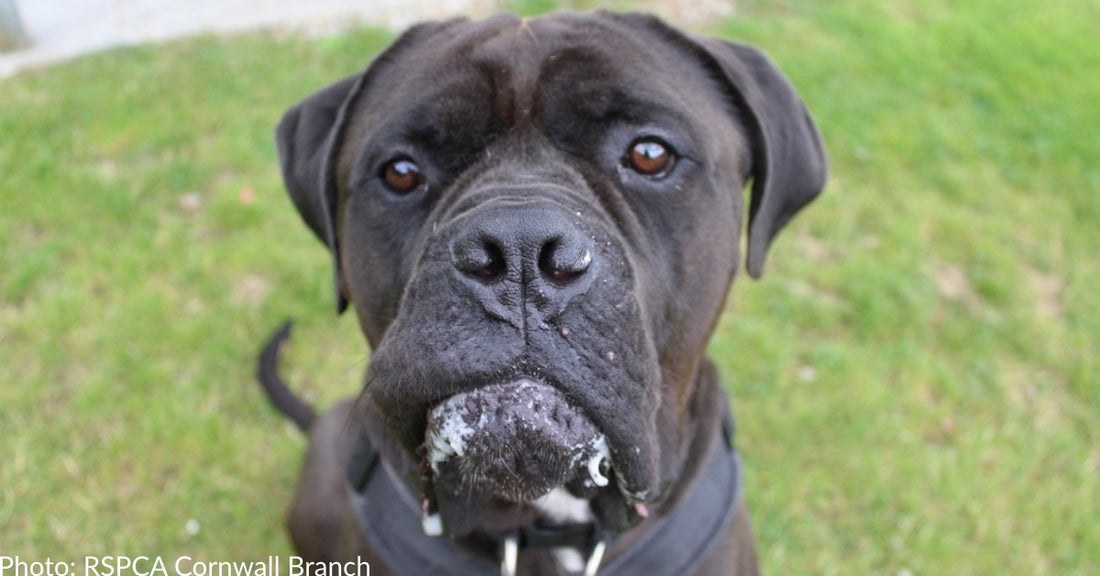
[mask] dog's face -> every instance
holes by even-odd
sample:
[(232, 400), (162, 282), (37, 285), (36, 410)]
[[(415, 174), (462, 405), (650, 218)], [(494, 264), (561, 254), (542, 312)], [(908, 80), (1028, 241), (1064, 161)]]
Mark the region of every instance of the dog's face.
[(777, 229), (822, 189), (826, 165), (815, 128), (788, 84), (760, 54), (744, 46), (689, 38), (648, 17), (601, 15), (556, 15), (527, 21), (505, 16), (476, 23), (461, 21), (415, 27), (377, 59), (366, 73), (335, 84), (288, 112), (278, 132), (287, 187), (308, 224), (333, 249), (339, 298), (351, 302), (373, 351), (365, 394), (369, 412), (381, 415), (391, 436), (422, 463), (426, 499), (453, 534), (526, 522), (538, 511), (529, 504), (559, 486), (585, 501), (605, 525), (623, 527), (639, 520), (639, 503), (659, 501), (676, 480), (691, 422), (687, 407), (704, 350), (738, 265), (743, 185), (752, 177), (749, 271), (759, 275), (767, 246)]

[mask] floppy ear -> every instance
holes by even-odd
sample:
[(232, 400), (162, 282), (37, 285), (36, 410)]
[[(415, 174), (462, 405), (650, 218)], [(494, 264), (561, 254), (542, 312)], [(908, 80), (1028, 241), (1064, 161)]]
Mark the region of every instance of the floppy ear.
[(750, 46), (716, 39), (707, 39), (699, 42), (717, 66), (729, 88), (736, 107), (743, 113), (752, 153), (751, 175), (752, 179), (747, 267), (751, 276), (758, 279), (762, 274), (768, 246), (779, 231), (795, 214), (822, 191), (827, 177), (827, 160), (821, 136), (807, 110), (788, 80), (762, 52)]
[(365, 74), (358, 74), (346, 78), (308, 97), (285, 113), (276, 130), (276, 140), (285, 187), (304, 221), (319, 239), (329, 247), (333, 258), (335, 277), (337, 313), (343, 313), (348, 303), (341, 292), (341, 273), (338, 240), (335, 234), (336, 189), (333, 172), (337, 146), (342, 137), (350, 106), (361, 90)]
[(304, 221), (319, 239), (328, 246), (333, 258), (337, 314), (343, 313), (348, 303), (341, 290), (342, 282), (339, 240), (336, 236), (335, 221), (338, 200), (335, 178), (336, 161), (347, 125), (360, 97), (377, 67), (396, 58), (400, 52), (423, 41), (427, 36), (455, 26), (466, 19), (457, 18), (449, 21), (423, 23), (411, 28), (388, 48), (376, 57), (366, 71), (343, 79), (311, 95), (285, 113), (276, 130), (276, 141), (285, 187)]

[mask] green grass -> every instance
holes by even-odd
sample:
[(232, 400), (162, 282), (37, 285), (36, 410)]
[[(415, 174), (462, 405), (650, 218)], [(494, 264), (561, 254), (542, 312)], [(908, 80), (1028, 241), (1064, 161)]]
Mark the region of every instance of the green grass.
[(1100, 570), (1100, 278), (1100, 106), (1100, 78), (1090, 72), (1100, 65), (1100, 47), (1091, 31), (1100, 11), (1082, 2), (1063, 2), (1032, 10), (1006, 2), (979, 1), (963, 4), (850, 2), (835, 3), (771, 3), (747, 6), (744, 15), (721, 30), (764, 47), (794, 79), (820, 124), (831, 152), (833, 175), (827, 194), (780, 240), (763, 283), (741, 282), (715, 343), (738, 410), (765, 562), (777, 573), (895, 574), (907, 568), (917, 574), (1087, 574)]
[[(1034, 5), (988, 0), (966, 2), (787, 1), (738, 2), (738, 16), (710, 30), (762, 46), (792, 78), (820, 124), (830, 150), (833, 174), (826, 193), (779, 238), (762, 282), (739, 279), (711, 348), (735, 399), (749, 500), (763, 563), (769, 574), (1093, 574), (1100, 570), (1100, 186), (1100, 44), (1095, 34), (1100, 8), (1084, 0)], [(251, 379), (256, 345), (287, 314), (300, 321), (286, 363), (289, 378), (322, 405), (355, 391), (368, 355), (351, 316), (333, 319), (328, 256), (299, 221), (281, 188), (271, 134), (281, 111), (321, 85), (359, 69), (391, 37), (368, 30), (322, 41), (277, 37), (207, 38), (160, 47), (119, 50), (0, 82), (0, 554), (77, 559), (86, 554), (183, 555), (214, 561), (290, 553), (281, 525), (305, 441), (269, 408)], [(524, 13), (546, 8), (539, 2), (518, 3)]]
[[(287, 106), (338, 75), (357, 71), (389, 38), (386, 34), (366, 32), (332, 40), (308, 41), (259, 37), (225, 40), (210, 38), (158, 48), (117, 51), (0, 83), (0, 175), (0, 270), (0, 342), (5, 353), (0, 376), (0, 458), (0, 548), (30, 557), (94, 554), (186, 554), (216, 560), (286, 552), (281, 520), (304, 442), (272, 414), (253, 381), (253, 358), (264, 336), (285, 314), (297, 317), (302, 354), (288, 364), (294, 380), (324, 402), (354, 390), (367, 355), (351, 319), (332, 320), (330, 274), (323, 250), (303, 227), (281, 188), (272, 138), (274, 123)], [(185, 530), (190, 519), (199, 522), (197, 535)], [(253, 190), (252, 202), (241, 201), (244, 190)]]

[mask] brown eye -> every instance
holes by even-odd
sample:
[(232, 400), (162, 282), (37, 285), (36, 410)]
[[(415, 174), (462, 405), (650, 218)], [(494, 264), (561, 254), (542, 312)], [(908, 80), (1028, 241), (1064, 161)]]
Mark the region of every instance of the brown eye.
[(631, 146), (627, 160), (627, 166), (642, 175), (652, 177), (659, 177), (670, 171), (676, 161), (674, 153), (663, 143), (654, 139), (647, 138), (636, 140)]
[(407, 159), (397, 159), (389, 162), (383, 167), (381, 176), (386, 186), (391, 190), (398, 193), (407, 193), (412, 191), (419, 187), (422, 181), (421, 173), (417, 164)]

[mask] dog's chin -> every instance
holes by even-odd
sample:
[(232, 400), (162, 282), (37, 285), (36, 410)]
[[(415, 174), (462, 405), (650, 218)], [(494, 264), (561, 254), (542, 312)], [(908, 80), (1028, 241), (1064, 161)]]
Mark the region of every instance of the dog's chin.
[(448, 398), (429, 412), (425, 437), (425, 467), (428, 505), (431, 512), (438, 512), (448, 533), (454, 537), (474, 530), (507, 531), (529, 523), (540, 518), (540, 500), (558, 487), (579, 501), (590, 501), (613, 485), (613, 468), (605, 435), (556, 388), (530, 380), (523, 380), (486, 386)]

